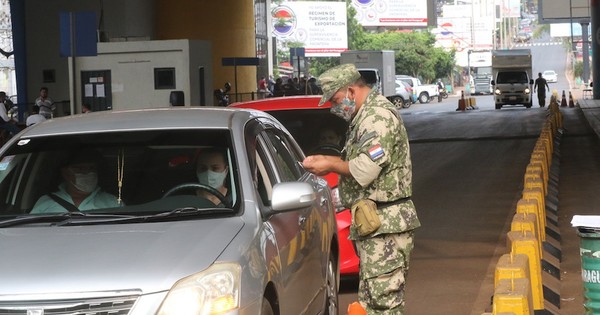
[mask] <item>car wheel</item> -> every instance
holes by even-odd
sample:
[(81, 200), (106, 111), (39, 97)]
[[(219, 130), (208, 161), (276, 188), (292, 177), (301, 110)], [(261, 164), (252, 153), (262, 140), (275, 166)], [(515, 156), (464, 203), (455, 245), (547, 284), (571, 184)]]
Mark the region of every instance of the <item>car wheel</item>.
[(402, 107), (404, 103), (404, 101), (401, 96), (393, 96), (391, 99), (391, 101), (396, 108)]
[(333, 253), (331, 253), (327, 264), (326, 285), (326, 301), (325, 308), (326, 306), (325, 315), (337, 315), (339, 310), (338, 293), (338, 282), (337, 263)]
[(500, 104), (496, 104), (495, 107), (496, 110), (498, 110), (502, 108), (502, 105)]
[(421, 93), (419, 96), (419, 101), (421, 104), (428, 103), (429, 101), (429, 97), (427, 93)]
[(523, 105), (527, 108), (531, 108), (532, 107), (532, 103), (527, 103)]
[(405, 100), (402, 106), (404, 108), (409, 108), (411, 106), (412, 102), (410, 100), (406, 100), (406, 102)]
[(263, 296), (263, 300), (260, 315), (274, 315), (274, 312), (270, 302), (269, 301), (269, 300), (264, 297)]

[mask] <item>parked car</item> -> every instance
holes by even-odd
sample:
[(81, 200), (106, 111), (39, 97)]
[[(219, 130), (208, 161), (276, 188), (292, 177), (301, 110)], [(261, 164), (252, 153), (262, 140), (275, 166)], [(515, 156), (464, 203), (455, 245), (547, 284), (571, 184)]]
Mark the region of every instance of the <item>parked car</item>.
[(542, 77), (549, 83), (555, 83), (558, 81), (558, 77), (557, 73), (553, 70), (546, 70), (542, 73)]
[(522, 30), (521, 29), (514, 37), (514, 42), (519, 43), (527, 43), (529, 42), (531, 38), (531, 34), (529, 32)]
[[(339, 276), (338, 239), (331, 191), (324, 180), (304, 170), (300, 165), (305, 155), (285, 127), (270, 115), (259, 111), (225, 108), (178, 108), (99, 112), (50, 120), (29, 127), (0, 149), (0, 246), (3, 255), (0, 261), (0, 313), (5, 314), (269, 314), (337, 314)], [(104, 194), (112, 194), (120, 203), (107, 207), (91, 202), (88, 195), (78, 208), (68, 206), (74, 197), (61, 197), (72, 190), (57, 187), (61, 177), (81, 173), (85, 181), (75, 180), (76, 185), (93, 183), (93, 172)], [(208, 185), (200, 184), (197, 161), (204, 153), (217, 148), (222, 151), (227, 171), (220, 181), (228, 186), (227, 195), (219, 197), (209, 176)], [(74, 153), (89, 150), (96, 153), (91, 159), (98, 161), (95, 168), (64, 168)], [(58, 190), (55, 212), (32, 214), (40, 197), (49, 195)], [(219, 205), (209, 200), (208, 195), (220, 198)]]
[(405, 75), (396, 75), (396, 80), (400, 80), (408, 84), (412, 87), (413, 91), (414, 98), (418, 100), (421, 103), (427, 103), (433, 98), (437, 96), (439, 92), (437, 85), (433, 84), (422, 84), (420, 79), (413, 77)]
[(413, 102), (413, 94), (412, 87), (406, 83), (401, 80), (396, 79), (395, 83), (396, 87), (396, 95), (389, 98), (392, 103), (398, 108), (408, 108)]
[[(318, 106), (321, 96), (295, 96), (293, 97), (271, 98), (262, 100), (234, 103), (229, 107), (242, 108), (252, 108), (267, 112), (279, 120), (289, 131), (297, 141), (306, 155), (317, 154), (340, 156), (342, 147), (345, 142), (345, 133), (349, 124), (342, 119), (330, 113), (331, 103), (327, 102), (322, 106)], [(343, 207), (338, 199), (336, 203), (336, 215), (339, 238), (340, 252), (340, 272), (342, 276), (354, 276), (358, 274), (359, 268), (359, 261), (352, 243), (348, 238), (351, 221), (351, 214), (349, 209)], [(325, 128), (332, 130), (339, 136), (338, 143), (330, 143), (324, 144), (320, 143), (320, 137)], [(336, 197), (338, 194), (338, 174), (330, 173), (324, 176)]]

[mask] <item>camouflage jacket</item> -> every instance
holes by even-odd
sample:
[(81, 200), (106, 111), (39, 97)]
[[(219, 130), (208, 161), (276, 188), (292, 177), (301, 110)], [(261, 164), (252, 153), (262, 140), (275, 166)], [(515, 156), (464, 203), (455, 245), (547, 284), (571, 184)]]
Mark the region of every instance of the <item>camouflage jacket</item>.
[[(395, 107), (383, 96), (371, 91), (350, 124), (344, 149), (345, 153), (345, 160), (350, 161), (352, 177), (341, 176), (339, 185), (341, 199), (344, 206), (349, 207), (359, 199), (368, 198), (378, 202), (389, 202), (412, 196), (412, 167), (407, 133), (402, 120)], [(371, 235), (402, 232), (414, 229), (420, 226), (415, 207), (411, 200), (397, 204), (378, 208), (379, 213), (382, 224), (378, 231)], [(369, 183), (360, 184), (355, 178), (363, 169), (353, 171), (352, 163), (360, 160), (367, 162), (361, 164), (354, 163), (354, 165), (367, 165), (367, 172), (373, 173), (380, 169), (376, 178)], [(357, 234), (351, 229), (350, 239), (358, 239)]]

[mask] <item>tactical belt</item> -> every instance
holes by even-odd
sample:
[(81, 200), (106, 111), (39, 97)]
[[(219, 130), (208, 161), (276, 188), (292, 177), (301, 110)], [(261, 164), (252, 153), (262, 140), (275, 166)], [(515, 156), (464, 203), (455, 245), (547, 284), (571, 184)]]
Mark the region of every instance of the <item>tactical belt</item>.
[(384, 201), (386, 202), (379, 201), (375, 201), (376, 204), (378, 208), (381, 208), (399, 204), (410, 200), (412, 198), (410, 197), (404, 197), (406, 198), (402, 198), (392, 201)]

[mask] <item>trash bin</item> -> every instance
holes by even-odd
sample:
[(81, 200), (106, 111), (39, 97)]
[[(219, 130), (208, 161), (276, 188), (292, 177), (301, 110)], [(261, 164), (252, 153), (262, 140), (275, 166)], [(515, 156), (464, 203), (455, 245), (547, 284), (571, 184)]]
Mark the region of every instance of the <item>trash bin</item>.
[(600, 315), (600, 228), (580, 227), (577, 228), (580, 239), (580, 252), (582, 267), (582, 278), (584, 289), (584, 306), (586, 311), (585, 314), (588, 315), (594, 314)]

